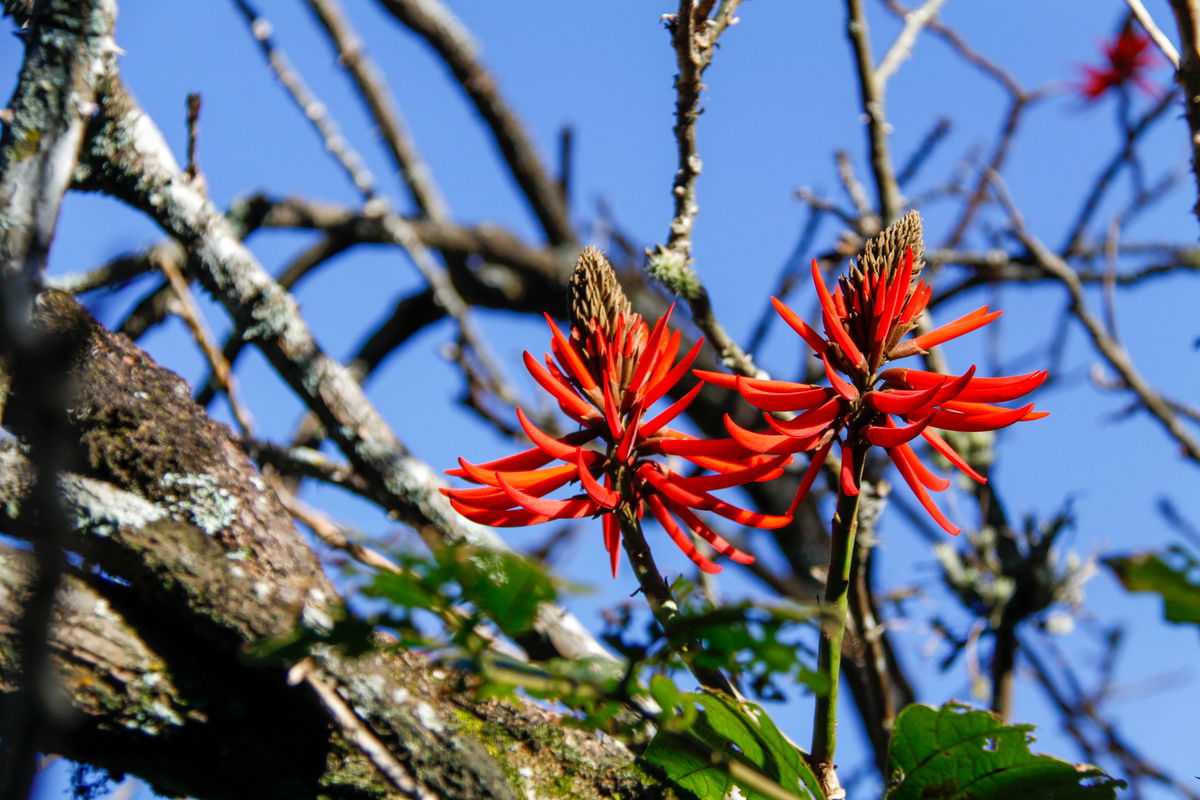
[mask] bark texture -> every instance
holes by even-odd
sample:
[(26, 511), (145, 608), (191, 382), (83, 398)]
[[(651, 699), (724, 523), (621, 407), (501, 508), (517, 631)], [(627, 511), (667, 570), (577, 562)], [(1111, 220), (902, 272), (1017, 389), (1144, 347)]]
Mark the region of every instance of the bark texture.
[[(48, 290), (37, 301), (34, 327), (48, 340), (66, 339), (75, 353), (67, 424), (79, 445), (78, 472), (61, 477), (60, 494), (77, 531), (73, 547), (90, 567), (73, 571), (61, 583), (51, 632), (51, 653), (74, 723), (56, 749), (67, 756), (144, 778), (160, 792), (201, 797), (520, 797), (525, 796), (662, 797), (666, 792), (634, 766), (630, 752), (613, 740), (562, 726), (560, 717), (530, 705), (479, 701), (473, 696), (471, 675), (380, 642), (378, 650), (353, 658), (324, 645), (310, 651), (301, 666), (247, 658), (247, 645), (302, 630), (325, 631), (344, 614), (339, 597), (282, 507), (223, 426), (212, 421), (191, 399), (185, 383), (124, 338), (102, 328), (65, 294)], [(21, 684), (21, 670), (12, 621), (18, 618), (36, 565), (30, 554), (0, 550), (0, 699)], [(37, 473), (18, 442), (8, 440), (0, 451), (0, 530), (32, 540), (40, 535), (39, 519), (29, 499)], [(354, 741), (364, 734), (381, 743), (411, 781), (406, 787), (388, 781)], [(5, 427), (21, 435), (38, 418), (14, 383), (3, 418)], [(351, 727), (336, 720), (335, 706), (357, 719)], [(330, 686), (341, 703), (312, 690)]]

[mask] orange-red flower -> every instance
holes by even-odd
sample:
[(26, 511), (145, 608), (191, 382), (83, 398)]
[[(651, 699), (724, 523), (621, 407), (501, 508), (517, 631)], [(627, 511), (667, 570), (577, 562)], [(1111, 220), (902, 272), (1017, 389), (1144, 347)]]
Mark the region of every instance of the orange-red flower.
[[(557, 438), (542, 431), (518, 408), (518, 422), (535, 446), (512, 456), (476, 466), (460, 459), (461, 469), (448, 471), (485, 488), (443, 490), (456, 510), (475, 522), (496, 526), (523, 526), (564, 519), (600, 516), (612, 570), (616, 575), (621, 531), (617, 511), (641, 515), (646, 508), (682, 550), (702, 570), (713, 573), (721, 570), (696, 549), (684, 526), (709, 543), (715, 551), (743, 564), (755, 560), (715, 533), (695, 512), (709, 511), (743, 525), (776, 529), (790, 522), (790, 517), (757, 513), (733, 506), (713, 495), (713, 491), (778, 476), (789, 457), (756, 455), (732, 439), (704, 440), (666, 427), (699, 393), (702, 383), (652, 417), (649, 410), (687, 374), (699, 351), (699, 342), (677, 362), (681, 334), (667, 330), (670, 311), (650, 330), (639, 314), (616, 314), (607, 331), (593, 318), (586, 332), (574, 328), (568, 339), (550, 319), (552, 357), (547, 353), (544, 366), (526, 351), (524, 361), (533, 379), (557, 401), (560, 408), (580, 429)], [(675, 455), (713, 474), (680, 477), (659, 459)], [(578, 493), (558, 500), (546, 496), (569, 484), (578, 484)]]
[(1043, 383), (1046, 371), (1001, 378), (976, 378), (974, 366), (958, 377), (913, 369), (893, 368), (880, 371), (885, 363), (921, 352), (992, 322), (1001, 312), (990, 312), (986, 306), (948, 324), (903, 341), (930, 299), (932, 289), (921, 280), (912, 285), (914, 259), (911, 247), (898, 265), (851, 270), (831, 295), (814, 259), (812, 273), (821, 305), (825, 334), (823, 338), (780, 300), (771, 298), (776, 310), (821, 359), (831, 387), (757, 379), (697, 370), (696, 375), (711, 383), (738, 391), (749, 403), (766, 412), (798, 412), (791, 420), (763, 414), (771, 430), (765, 434), (741, 428), (727, 415), (724, 423), (735, 441), (764, 456), (814, 452), (789, 513), (795, 513), (836, 441), (842, 445), (841, 492), (857, 495), (854, 449), (861, 442), (883, 447), (922, 505), (943, 528), (952, 534), (960, 532), (935, 505), (926, 490), (943, 491), (950, 482), (935, 475), (922, 464), (909, 443), (919, 436), (960, 470), (981, 483), (986, 479), (968, 465), (935, 430), (986, 431), (1045, 416), (1030, 404), (1012, 409), (993, 404), (1019, 398)]
[(1089, 101), (1097, 100), (1110, 89), (1131, 82), (1152, 96), (1158, 95), (1158, 88), (1144, 76), (1144, 72), (1155, 65), (1157, 60), (1151, 48), (1151, 40), (1148, 36), (1133, 30), (1123, 30), (1116, 38), (1102, 45), (1107, 63), (1102, 67), (1083, 66), (1084, 79), (1079, 88), (1080, 93)]

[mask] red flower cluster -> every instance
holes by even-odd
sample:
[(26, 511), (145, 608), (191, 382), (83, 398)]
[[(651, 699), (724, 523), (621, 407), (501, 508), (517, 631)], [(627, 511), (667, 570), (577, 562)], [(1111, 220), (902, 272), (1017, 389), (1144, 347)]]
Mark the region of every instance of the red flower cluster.
[[(790, 457), (756, 455), (731, 439), (703, 440), (665, 427), (698, 396), (702, 382), (652, 418), (646, 418), (652, 406), (685, 376), (700, 350), (699, 342), (676, 364), (681, 338), (679, 332), (668, 333), (669, 310), (651, 330), (638, 314), (616, 313), (606, 327), (593, 317), (586, 332), (575, 328), (568, 339), (549, 318), (553, 357), (546, 355), (544, 367), (526, 351), (523, 358), (532, 377), (558, 402), (560, 408), (580, 429), (557, 439), (541, 430), (518, 408), (518, 422), (535, 446), (512, 456), (476, 466), (460, 459), (461, 469), (448, 472), (485, 487), (476, 489), (443, 489), (454, 508), (472, 521), (495, 526), (523, 526), (564, 519), (600, 516), (614, 577), (617, 569), (621, 531), (618, 512), (641, 516), (646, 507), (680, 548), (701, 569), (712, 574), (721, 570), (697, 550), (679, 522), (710, 544), (719, 553), (743, 564), (755, 560), (719, 536), (694, 512), (707, 510), (743, 525), (777, 529), (790, 522), (790, 517), (755, 513), (734, 506), (714, 496), (711, 491), (778, 477)], [(685, 477), (674, 473), (656, 457), (676, 455), (714, 474)], [(547, 497), (553, 491), (577, 481), (581, 492), (561, 500)]]
[(1148, 36), (1132, 30), (1124, 30), (1113, 40), (1104, 44), (1103, 49), (1107, 64), (1101, 67), (1083, 66), (1084, 78), (1079, 90), (1086, 100), (1093, 101), (1098, 99), (1112, 88), (1131, 82), (1152, 96), (1158, 96), (1158, 88), (1143, 75), (1144, 71), (1156, 65), (1156, 57), (1150, 48), (1151, 40)]
[(855, 448), (863, 442), (883, 447), (922, 505), (943, 528), (953, 534), (960, 532), (931, 500), (927, 490), (944, 491), (950, 482), (935, 475), (922, 464), (909, 443), (919, 436), (964, 473), (981, 482), (986, 479), (969, 466), (935, 430), (986, 431), (1045, 416), (1030, 404), (1014, 409), (992, 405), (1024, 396), (1045, 381), (1046, 371), (1002, 378), (976, 378), (974, 366), (959, 377), (912, 369), (879, 369), (889, 361), (916, 354), (992, 322), (1001, 312), (989, 312), (986, 306), (948, 324), (905, 341), (900, 340), (917, 327), (917, 319), (930, 299), (932, 289), (921, 280), (912, 285), (914, 262), (911, 247), (899, 265), (850, 271), (831, 296), (815, 260), (811, 269), (821, 305), (826, 337), (821, 337), (780, 300), (771, 298), (776, 310), (822, 360), (831, 387), (755, 379), (697, 370), (696, 374), (709, 383), (737, 390), (749, 403), (766, 412), (799, 412), (794, 418), (786, 420), (763, 414), (772, 432), (758, 433), (742, 428), (726, 415), (725, 424), (734, 441), (759, 454), (781, 456), (812, 450), (814, 454), (788, 514), (793, 514), (815, 479), (835, 441), (842, 443), (841, 490), (846, 495), (857, 495)]

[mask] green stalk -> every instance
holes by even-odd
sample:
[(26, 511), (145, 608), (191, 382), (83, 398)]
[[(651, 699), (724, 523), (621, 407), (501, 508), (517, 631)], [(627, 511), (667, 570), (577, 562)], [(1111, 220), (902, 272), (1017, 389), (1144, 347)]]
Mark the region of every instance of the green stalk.
[[(669, 635), (680, 618), (679, 608), (670, 588), (656, 566), (634, 509), (629, 503), (624, 503), (615, 511), (622, 533), (622, 543), (652, 613), (658, 622)], [(680, 646), (680, 652), (692, 673), (702, 686), (721, 691), (733, 697), (739, 696), (730, 681), (719, 669), (697, 665), (693, 660), (700, 648), (695, 641), (685, 641)]]
[[(842, 646), (845, 633), (850, 584), (858, 520), (859, 495), (847, 496), (839, 489), (837, 506), (832, 523), (830, 560), (826, 580), (823, 612), (831, 608), (831, 613), (823, 616), (820, 635), (817, 672), (828, 679), (829, 693), (817, 697), (814, 715), (813, 734), (810, 758), (815, 773), (828, 798), (839, 797), (841, 790), (834, 767), (836, 744), (837, 712)], [(866, 459), (866, 445), (859, 444), (851, 448), (855, 486), (861, 486)]]

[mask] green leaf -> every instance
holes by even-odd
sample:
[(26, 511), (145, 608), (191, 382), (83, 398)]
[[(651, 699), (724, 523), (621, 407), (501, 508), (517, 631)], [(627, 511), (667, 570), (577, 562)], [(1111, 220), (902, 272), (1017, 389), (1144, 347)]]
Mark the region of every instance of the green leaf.
[(1014, 798), (1057, 800), (1098, 800), (1115, 797), (1115, 789), (1126, 783), (1111, 778), (1094, 766), (1078, 767), (1049, 756), (1029, 752), (1031, 725), (1005, 725), (989, 712), (975, 711), (954, 702), (937, 709), (921, 705), (908, 706), (898, 715), (889, 748), (888, 788), (885, 800), (1007, 800)]
[(556, 598), (557, 594), (550, 576), (537, 565), (518, 554), (462, 547), (444, 550), (437, 555), (440, 561), (462, 588), (463, 598), (471, 602), (507, 635), (516, 636), (531, 630), (539, 605)]
[(693, 703), (701, 710), (690, 725), (686, 716), (669, 716), (675, 709), (666, 707), (659, 731), (643, 755), (646, 760), (662, 769), (667, 777), (702, 800), (723, 800), (735, 785), (747, 800), (770, 800), (781, 797), (821, 798), (818, 785), (802, 753), (784, 737), (761, 708), (750, 702), (740, 703), (722, 694), (681, 694), (680, 703)]
[(1165, 558), (1155, 553), (1144, 553), (1105, 559), (1105, 563), (1129, 591), (1146, 591), (1158, 593), (1163, 597), (1165, 619), (1171, 622), (1200, 625), (1200, 584), (1196, 577), (1200, 569), (1200, 560), (1182, 547), (1173, 547), (1168, 550)]

